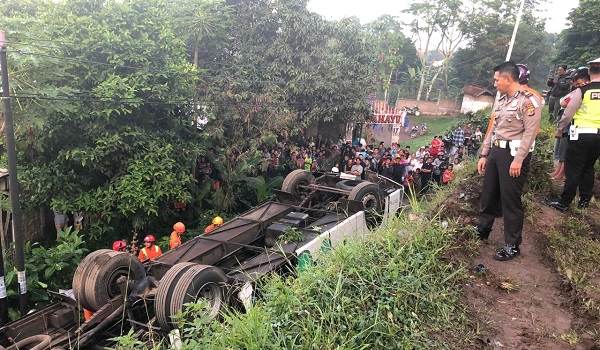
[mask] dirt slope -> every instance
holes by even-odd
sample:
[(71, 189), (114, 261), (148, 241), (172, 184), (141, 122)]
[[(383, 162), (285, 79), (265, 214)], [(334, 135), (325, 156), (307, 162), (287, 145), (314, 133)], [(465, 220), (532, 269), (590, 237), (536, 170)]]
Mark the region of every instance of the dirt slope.
[[(501, 218), (496, 220), (489, 241), (477, 243), (475, 256), (462, 259), (471, 267), (469, 281), (465, 287), (466, 291), (465, 300), (479, 325), (482, 336), (477, 339), (479, 349), (504, 349), (557, 350), (570, 349), (583, 350), (600, 349), (591, 335), (581, 331), (587, 325), (599, 323), (597, 319), (578, 310), (563, 278), (553, 267), (552, 261), (547, 257), (548, 245), (547, 233), (567, 214), (560, 213), (542, 204), (540, 199), (534, 208), (534, 223), (525, 221), (521, 256), (514, 260), (506, 262), (500, 262), (493, 259), (494, 251), (504, 245), (503, 232), (503, 222)], [(445, 216), (459, 218), (468, 226), (476, 223), (479, 187), (471, 181), (471, 188), (459, 188), (446, 205), (457, 209), (448, 211)], [(598, 208), (591, 208), (597, 212), (589, 215), (600, 215)], [(484, 266), (483, 270), (473, 268), (480, 264)], [(470, 194), (473, 198), (465, 198), (465, 194)]]

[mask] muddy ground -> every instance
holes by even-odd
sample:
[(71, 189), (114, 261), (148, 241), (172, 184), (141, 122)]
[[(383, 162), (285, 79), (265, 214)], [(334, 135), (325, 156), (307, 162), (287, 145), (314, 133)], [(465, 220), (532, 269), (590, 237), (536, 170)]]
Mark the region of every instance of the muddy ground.
[[(592, 330), (600, 328), (598, 317), (584, 314), (570, 288), (568, 280), (558, 273), (552, 260), (548, 255), (548, 232), (556, 226), (563, 217), (574, 213), (561, 213), (542, 204), (542, 198), (534, 195), (532, 220), (526, 220), (521, 248), (521, 256), (512, 261), (500, 262), (493, 259), (494, 251), (504, 245), (502, 218), (496, 219), (489, 241), (479, 243), (467, 234), (459, 237), (458, 245), (464, 244), (472, 247), (476, 254), (458, 253), (459, 258), (470, 268), (468, 281), (465, 285), (465, 302), (470, 309), (481, 334), (476, 340), (476, 349), (506, 349), (555, 350), (571, 349), (582, 350), (600, 350), (600, 339), (595, 339), (598, 333)], [(481, 191), (478, 175), (457, 187), (445, 204), (444, 216), (457, 219), (465, 224), (465, 228), (477, 223), (478, 198)], [(592, 230), (598, 229), (597, 220), (600, 216), (599, 205), (594, 205), (585, 213), (592, 225)], [(484, 270), (479, 271), (475, 267), (483, 264)], [(600, 275), (594, 280), (600, 282)]]

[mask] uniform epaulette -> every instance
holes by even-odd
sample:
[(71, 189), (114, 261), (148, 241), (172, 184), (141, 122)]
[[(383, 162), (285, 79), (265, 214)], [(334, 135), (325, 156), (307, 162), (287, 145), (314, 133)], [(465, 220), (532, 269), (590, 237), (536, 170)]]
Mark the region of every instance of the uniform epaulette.
[(522, 94), (527, 97), (530, 97), (534, 95), (532, 92), (526, 90), (522, 90)]

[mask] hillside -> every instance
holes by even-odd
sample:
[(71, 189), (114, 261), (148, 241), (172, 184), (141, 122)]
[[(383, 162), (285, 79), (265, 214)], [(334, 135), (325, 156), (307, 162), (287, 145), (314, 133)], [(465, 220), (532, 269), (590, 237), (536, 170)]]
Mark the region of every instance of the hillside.
[[(597, 202), (585, 211), (575, 210), (566, 214), (558, 212), (542, 204), (542, 198), (539, 193), (526, 196), (528, 217), (525, 223), (521, 257), (509, 262), (500, 262), (492, 259), (493, 251), (503, 245), (503, 220), (496, 220), (489, 242), (476, 243), (473, 253), (461, 257), (466, 265), (470, 267), (463, 300), (476, 320), (479, 331), (476, 338), (479, 345), (488, 345), (500, 349), (598, 349), (600, 336), (599, 314), (600, 310), (600, 276), (596, 255), (600, 247), (598, 240), (600, 232), (599, 227), (600, 209)], [(461, 209), (445, 211), (446, 215), (464, 218), (467, 224), (476, 220), (477, 196), (471, 198), (466, 206), (459, 193), (479, 193), (479, 181), (469, 181), (457, 187), (445, 206)]]

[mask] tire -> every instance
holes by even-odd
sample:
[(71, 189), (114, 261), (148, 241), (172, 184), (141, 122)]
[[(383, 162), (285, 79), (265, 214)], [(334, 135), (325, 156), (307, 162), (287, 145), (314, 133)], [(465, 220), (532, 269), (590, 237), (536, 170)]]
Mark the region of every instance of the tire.
[(180, 279), (183, 274), (193, 266), (197, 264), (186, 262), (182, 263), (179, 263), (171, 267), (160, 280), (155, 299), (155, 312), (157, 320), (161, 328), (165, 330), (171, 330), (170, 325), (169, 308), (170, 298), (176, 283), (174, 281)]
[(414, 115), (417, 117), (421, 115), (421, 112), (417, 110), (417, 111), (414, 112)]
[(117, 284), (117, 279), (122, 276), (127, 276), (129, 280), (140, 280), (146, 277), (146, 272), (144, 267), (138, 259), (129, 253), (109, 250), (96, 256), (90, 261), (90, 265), (86, 271), (88, 275), (85, 281), (84, 290), (84, 297), (81, 304), (85, 309), (95, 312), (107, 303), (108, 301), (121, 293), (121, 291)]
[[(217, 316), (221, 309), (225, 301), (223, 287), (228, 281), (228, 279), (222, 270), (217, 267), (197, 264), (183, 265), (188, 263), (174, 265), (165, 275), (161, 281), (156, 295), (155, 306), (157, 321), (163, 330), (171, 330), (178, 327), (178, 320), (173, 318), (182, 312), (186, 303), (196, 302), (200, 299), (204, 299), (208, 300), (208, 308), (206, 316), (211, 319)], [(187, 322), (193, 321), (193, 315), (187, 315)]]
[(296, 200), (301, 200), (309, 194), (310, 190), (302, 188), (300, 186), (307, 186), (315, 183), (315, 179), (313, 175), (309, 172), (301, 169), (297, 169), (288, 174), (284, 180), (282, 185), (281, 190), (285, 192), (291, 193)]
[(99, 256), (107, 253), (113, 250), (106, 249), (102, 249), (93, 252), (89, 254), (81, 261), (76, 270), (74, 274), (72, 282), (72, 286), (76, 301), (80, 304), (87, 304), (87, 300), (85, 298), (85, 287), (87, 278), (89, 274), (88, 271), (91, 264), (90, 263)]
[(343, 180), (336, 183), (335, 187), (341, 189), (350, 191), (359, 184), (365, 182), (365, 180)]
[(383, 192), (378, 185), (368, 182), (363, 182), (354, 187), (350, 193), (348, 199), (362, 202), (366, 211), (370, 212), (374, 212), (381, 213), (383, 209), (383, 201), (385, 196)]

